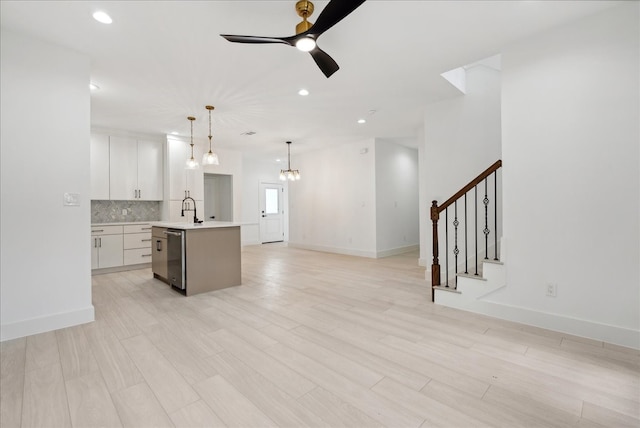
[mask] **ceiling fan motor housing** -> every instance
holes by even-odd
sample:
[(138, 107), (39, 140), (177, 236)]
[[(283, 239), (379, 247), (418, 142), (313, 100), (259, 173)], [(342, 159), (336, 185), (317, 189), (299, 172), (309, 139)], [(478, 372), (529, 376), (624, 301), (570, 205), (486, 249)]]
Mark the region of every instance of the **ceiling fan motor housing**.
[(296, 4), (296, 10), (298, 15), (303, 18), (303, 21), (296, 25), (296, 34), (302, 33), (310, 29), (313, 24), (306, 19), (312, 14), (314, 10), (314, 6), (312, 2), (307, 0), (299, 0)]

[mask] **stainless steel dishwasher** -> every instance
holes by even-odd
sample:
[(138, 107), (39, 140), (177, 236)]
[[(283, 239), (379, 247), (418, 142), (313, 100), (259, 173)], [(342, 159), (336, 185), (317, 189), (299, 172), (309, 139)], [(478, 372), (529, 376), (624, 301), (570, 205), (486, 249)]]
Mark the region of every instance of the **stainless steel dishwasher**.
[(168, 279), (171, 286), (184, 290), (186, 289), (186, 262), (185, 257), (186, 253), (185, 242), (185, 231), (177, 229), (168, 229), (165, 233), (167, 237), (167, 263)]

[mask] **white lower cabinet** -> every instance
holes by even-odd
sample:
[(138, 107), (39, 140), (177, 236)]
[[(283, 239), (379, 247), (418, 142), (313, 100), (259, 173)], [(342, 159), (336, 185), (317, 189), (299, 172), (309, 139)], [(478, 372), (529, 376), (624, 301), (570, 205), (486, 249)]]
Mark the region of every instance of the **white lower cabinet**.
[(123, 242), (124, 256), (124, 265), (129, 265), (145, 263), (151, 263), (152, 255), (152, 248), (151, 244), (152, 240), (151, 233), (151, 226), (147, 224), (143, 225), (125, 225), (124, 228)]
[(123, 243), (122, 226), (101, 226), (99, 227), (92, 227), (91, 235), (92, 255), (92, 269), (115, 267), (123, 265)]
[(152, 262), (152, 247), (151, 226), (148, 224), (134, 224), (136, 225), (92, 226), (92, 269), (99, 269), (148, 263)]

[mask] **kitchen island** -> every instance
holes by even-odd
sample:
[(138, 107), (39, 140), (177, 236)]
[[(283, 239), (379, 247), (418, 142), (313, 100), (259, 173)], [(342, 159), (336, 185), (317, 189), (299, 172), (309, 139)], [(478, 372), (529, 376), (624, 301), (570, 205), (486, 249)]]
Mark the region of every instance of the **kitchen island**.
[(234, 286), (241, 284), (241, 247), (240, 224), (230, 222), (209, 221), (201, 223), (169, 222), (151, 222), (153, 239), (152, 268), (154, 277), (163, 281), (188, 296)]

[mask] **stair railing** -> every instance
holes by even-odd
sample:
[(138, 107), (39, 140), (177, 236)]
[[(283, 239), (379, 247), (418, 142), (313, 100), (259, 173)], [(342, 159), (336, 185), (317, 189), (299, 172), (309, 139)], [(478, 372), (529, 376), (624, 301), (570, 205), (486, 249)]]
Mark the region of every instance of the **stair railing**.
[[(484, 197), (482, 201), (484, 208), (484, 227), (481, 231), (484, 235), (484, 246), (485, 260), (489, 260), (489, 236), (492, 232), (489, 228), (490, 199), (488, 191), (489, 183), (489, 177), (493, 174), (493, 218), (494, 260), (498, 261), (498, 182), (497, 171), (502, 165), (502, 161), (498, 160), (443, 203), (439, 206), (436, 200), (432, 201), (430, 212), (433, 229), (433, 260), (431, 268), (432, 294), (432, 302), (434, 298), (434, 291), (433, 286), (441, 286), (441, 271), (439, 261), (438, 222), (441, 214), (444, 210), (445, 217), (445, 287), (449, 288), (449, 218), (448, 209), (453, 204), (454, 218), (452, 224), (454, 231), (454, 247), (452, 252), (454, 259), (454, 272), (458, 273), (458, 258), (460, 251), (458, 240), (460, 221), (458, 217), (458, 201), (462, 198), (464, 231), (464, 273), (468, 274), (468, 248), (467, 194), (473, 189), (474, 205), (474, 221), (473, 219), (475, 258), (475, 275), (479, 275), (478, 270), (478, 186), (484, 182)], [(457, 287), (457, 276), (455, 284)]]

